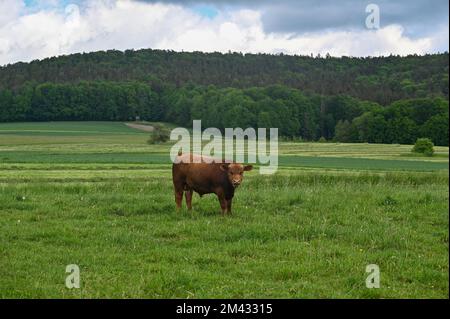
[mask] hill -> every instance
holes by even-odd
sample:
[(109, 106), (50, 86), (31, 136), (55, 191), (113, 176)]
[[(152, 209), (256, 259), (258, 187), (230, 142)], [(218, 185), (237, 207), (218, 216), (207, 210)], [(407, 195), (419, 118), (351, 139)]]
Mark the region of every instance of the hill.
[(438, 96), (448, 99), (448, 73), (449, 58), (448, 53), (419, 56), (419, 55), (357, 58), (347, 57), (321, 57), (259, 54), (183, 52), (144, 49), (139, 51), (129, 50), (124, 52), (113, 50), (48, 58), (41, 61), (37, 60), (30, 63), (18, 63), (0, 67), (0, 88), (16, 89), (22, 87), (27, 82), (77, 83), (82, 80), (89, 81), (139, 81), (144, 82), (158, 80), (178, 86), (189, 84), (241, 88), (278, 84), (308, 92), (326, 95), (346, 94), (360, 99), (373, 101), (385, 105), (399, 99)]
[(291, 139), (315, 140), (321, 138), (345, 142), (395, 143), (410, 144), (420, 137), (430, 137), (436, 145), (448, 145), (448, 53), (422, 56), (350, 58), (316, 57), (260, 54), (181, 52), (154, 50), (124, 51), (111, 51), (55, 57), (29, 63), (18, 63), (0, 68), (0, 122), (31, 121), (126, 121), (137, 119), (170, 122), (182, 126), (191, 126), (192, 119), (202, 119), (203, 125), (222, 129), (226, 127), (278, 127), (281, 136)]

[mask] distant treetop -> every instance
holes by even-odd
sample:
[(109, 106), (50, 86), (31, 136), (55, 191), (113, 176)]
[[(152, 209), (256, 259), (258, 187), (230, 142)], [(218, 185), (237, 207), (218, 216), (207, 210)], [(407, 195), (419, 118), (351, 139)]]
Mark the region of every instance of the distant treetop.
[(113, 50), (54, 57), (28, 63), (17, 63), (0, 68), (0, 88), (18, 89), (28, 82), (76, 83), (80, 81), (96, 81), (100, 80), (117, 82), (126, 81), (157, 82), (178, 87), (186, 85), (214, 85), (218, 87), (251, 88), (279, 84), (309, 92), (324, 95), (346, 94), (357, 98), (376, 102), (382, 105), (386, 105), (398, 100), (407, 98), (442, 97), (448, 100), (448, 85), (449, 59), (448, 52), (442, 54), (376, 57), (330, 57), (324, 58), (294, 55), (246, 54), (234, 52), (226, 53), (178, 52), (167, 50), (142, 49), (121, 51)]

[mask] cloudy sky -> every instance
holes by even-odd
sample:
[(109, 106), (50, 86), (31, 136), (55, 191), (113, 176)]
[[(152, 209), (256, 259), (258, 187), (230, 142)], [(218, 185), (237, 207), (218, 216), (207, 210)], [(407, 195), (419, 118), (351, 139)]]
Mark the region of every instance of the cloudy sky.
[[(171, 49), (178, 51), (228, 51), (300, 54), (330, 54), (334, 56), (367, 56), (415, 53), (419, 54), (449, 51), (449, 4), (448, 0), (290, 0), (279, 1), (265, 0), (173, 0), (163, 1), (141, 0), (0, 0), (0, 65), (71, 53), (113, 49), (121, 50), (146, 48)], [(367, 17), (377, 12), (366, 12), (367, 4), (377, 4), (379, 11), (379, 27), (368, 28), (366, 24)]]

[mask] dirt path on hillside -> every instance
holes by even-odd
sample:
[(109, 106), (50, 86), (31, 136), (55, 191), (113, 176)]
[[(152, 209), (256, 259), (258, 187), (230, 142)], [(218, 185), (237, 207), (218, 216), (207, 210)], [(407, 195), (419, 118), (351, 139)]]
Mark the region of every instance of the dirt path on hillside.
[(152, 132), (154, 129), (154, 127), (150, 125), (139, 124), (129, 123), (125, 123), (125, 125), (127, 125), (129, 127), (140, 130), (147, 132)]

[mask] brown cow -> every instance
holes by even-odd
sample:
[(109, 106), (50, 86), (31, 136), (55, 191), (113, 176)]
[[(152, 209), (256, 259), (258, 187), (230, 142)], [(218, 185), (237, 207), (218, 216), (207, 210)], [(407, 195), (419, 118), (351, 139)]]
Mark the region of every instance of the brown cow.
[[(223, 214), (227, 213), (231, 214), (232, 199), (236, 188), (241, 184), (243, 177), (243, 172), (252, 170), (252, 165), (244, 165), (228, 161), (216, 162), (212, 162), (212, 158), (208, 157), (190, 154), (182, 154), (180, 151), (172, 167), (172, 174), (175, 193), (175, 198), (177, 209), (181, 208), (183, 193), (184, 191), (188, 210), (192, 210), (192, 195), (195, 190), (201, 197), (205, 194), (214, 193), (218, 196)], [(194, 163), (194, 158), (202, 162)]]

